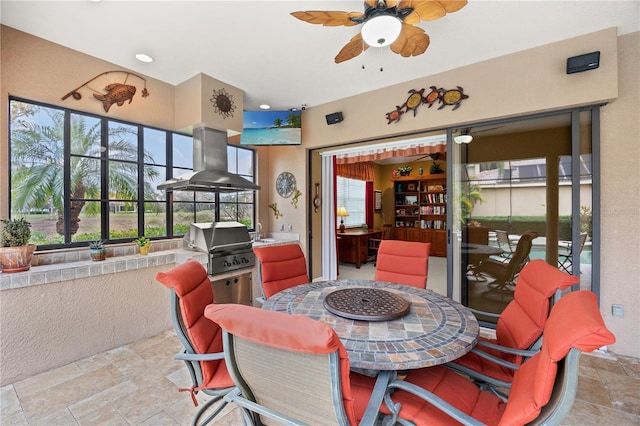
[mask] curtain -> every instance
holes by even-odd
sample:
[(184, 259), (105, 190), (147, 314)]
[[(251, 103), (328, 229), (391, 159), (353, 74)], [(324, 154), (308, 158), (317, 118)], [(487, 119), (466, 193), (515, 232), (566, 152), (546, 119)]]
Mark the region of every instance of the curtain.
[(338, 154), (337, 163), (338, 165), (368, 162), (400, 156), (410, 156), (431, 154), (438, 153), (442, 154), (440, 159), (444, 159), (446, 152), (446, 144), (439, 144), (435, 145), (412, 146), (381, 149), (364, 149), (359, 151), (350, 153)]
[(373, 182), (375, 174), (374, 173), (374, 167), (372, 162), (348, 163), (339, 164), (336, 158), (336, 175), (339, 176), (352, 179), (361, 180), (367, 182)]
[(322, 188), (323, 188), (322, 201), (322, 280), (333, 280), (337, 279), (337, 263), (336, 216), (335, 174), (334, 170), (335, 156), (322, 156)]

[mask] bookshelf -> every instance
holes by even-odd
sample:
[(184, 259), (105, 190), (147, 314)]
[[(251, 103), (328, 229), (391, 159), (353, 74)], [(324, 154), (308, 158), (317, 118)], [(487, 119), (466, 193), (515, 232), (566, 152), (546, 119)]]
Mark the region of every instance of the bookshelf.
[(394, 222), (395, 230), (394, 234), (396, 239), (410, 241), (431, 242), (430, 254), (436, 256), (446, 256), (446, 205), (447, 201), (446, 176), (442, 175), (408, 176), (401, 176), (393, 179), (394, 184), (395, 210)]

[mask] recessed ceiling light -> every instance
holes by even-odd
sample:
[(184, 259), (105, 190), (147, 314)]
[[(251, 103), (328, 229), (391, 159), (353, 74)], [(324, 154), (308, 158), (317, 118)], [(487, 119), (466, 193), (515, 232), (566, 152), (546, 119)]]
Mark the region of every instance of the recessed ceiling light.
[(266, 104), (261, 104), (259, 107), (262, 109), (269, 109), (271, 108), (270, 105)]
[(136, 57), (139, 61), (147, 63), (153, 62), (153, 58), (148, 55), (142, 53), (138, 53), (137, 55), (136, 53)]

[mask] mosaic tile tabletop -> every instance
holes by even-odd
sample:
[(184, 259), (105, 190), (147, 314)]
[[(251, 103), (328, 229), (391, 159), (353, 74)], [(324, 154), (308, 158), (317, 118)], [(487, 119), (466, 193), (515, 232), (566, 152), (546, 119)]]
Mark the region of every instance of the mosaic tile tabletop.
[[(351, 366), (357, 368), (381, 370), (401, 370), (421, 368), (445, 363), (456, 359), (470, 351), (478, 340), (479, 326), (475, 316), (465, 307), (428, 289), (422, 289), (393, 283), (362, 280), (340, 280), (317, 282), (296, 286), (275, 294), (265, 302), (262, 308), (307, 316), (326, 323), (335, 330), (348, 352)], [(381, 288), (392, 292), (410, 302), (410, 309), (407, 315), (394, 320), (369, 322), (344, 318), (333, 314), (325, 309), (323, 303), (325, 297), (333, 291), (347, 287)]]

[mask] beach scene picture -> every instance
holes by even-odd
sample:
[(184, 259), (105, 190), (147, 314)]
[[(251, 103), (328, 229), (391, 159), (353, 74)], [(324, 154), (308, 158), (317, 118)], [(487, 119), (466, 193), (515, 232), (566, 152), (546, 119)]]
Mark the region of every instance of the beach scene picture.
[(301, 144), (301, 111), (243, 111), (243, 131), (240, 137), (240, 143), (243, 145), (297, 145)]

